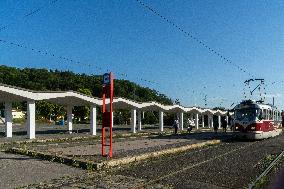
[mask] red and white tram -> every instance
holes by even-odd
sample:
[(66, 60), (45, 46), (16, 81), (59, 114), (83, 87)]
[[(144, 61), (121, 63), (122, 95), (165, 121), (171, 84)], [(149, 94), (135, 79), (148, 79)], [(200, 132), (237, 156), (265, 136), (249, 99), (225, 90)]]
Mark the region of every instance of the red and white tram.
[(234, 131), (237, 136), (246, 138), (251, 139), (263, 139), (271, 137), (274, 137), (278, 135), (282, 132), (281, 123), (282, 118), (281, 117), (281, 112), (274, 106), (269, 104), (265, 104), (261, 101), (246, 100), (235, 106), (234, 111)]

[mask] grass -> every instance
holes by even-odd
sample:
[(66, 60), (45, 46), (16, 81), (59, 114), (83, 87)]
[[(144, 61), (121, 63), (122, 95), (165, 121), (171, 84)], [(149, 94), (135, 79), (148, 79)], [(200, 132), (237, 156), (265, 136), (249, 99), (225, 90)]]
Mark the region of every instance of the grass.
[[(276, 177), (281, 167), (283, 166), (284, 162), (284, 157), (282, 157), (280, 161), (272, 168), (268, 174), (268, 175), (263, 176), (258, 182), (256, 182), (253, 188), (256, 189), (261, 189), (266, 187), (267, 186), (271, 183), (271, 178)], [(266, 156), (261, 160), (259, 165), (261, 170), (264, 171), (273, 161), (273, 160), (278, 156), (274, 154), (270, 154)]]

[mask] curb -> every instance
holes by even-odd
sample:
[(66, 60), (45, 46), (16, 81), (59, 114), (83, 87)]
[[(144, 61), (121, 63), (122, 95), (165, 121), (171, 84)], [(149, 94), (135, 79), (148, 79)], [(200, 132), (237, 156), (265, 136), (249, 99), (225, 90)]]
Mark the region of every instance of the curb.
[(25, 155), (40, 159), (45, 160), (52, 161), (50, 162), (55, 162), (68, 165), (75, 167), (84, 169), (89, 170), (100, 170), (100, 166), (99, 163), (97, 163), (90, 161), (86, 161), (75, 159), (65, 157), (58, 155), (47, 154), (30, 150), (28, 150), (17, 148), (12, 148), (5, 151), (7, 153), (11, 153), (16, 154)]
[(183, 152), (189, 150), (191, 150), (203, 147), (207, 145), (215, 145), (221, 143), (221, 140), (211, 140), (209, 141), (204, 141), (206, 142), (192, 144), (180, 147), (167, 149), (159, 151), (146, 153), (132, 157), (126, 157), (118, 159), (110, 160), (105, 162), (99, 163), (99, 167), (106, 168), (114, 167), (119, 165), (123, 165), (127, 164), (144, 160), (151, 158), (160, 157), (158, 156), (166, 155)]
[(131, 157), (127, 157), (116, 159), (109, 160), (98, 163), (91, 161), (87, 161), (75, 159), (70, 158), (58, 155), (47, 154), (30, 150), (23, 149), (17, 148), (11, 148), (5, 151), (5, 152), (10, 153), (30, 156), (36, 158), (50, 161), (68, 165), (75, 167), (84, 169), (89, 170), (100, 170), (107, 169), (121, 165), (123, 165), (144, 160), (164, 155), (175, 154), (173, 153), (183, 152), (189, 150), (191, 150), (203, 147), (207, 145), (215, 145), (221, 143), (221, 140), (209, 140), (211, 141), (207, 141), (199, 143), (192, 144), (175, 148), (166, 149), (164, 150), (146, 153), (139, 155)]

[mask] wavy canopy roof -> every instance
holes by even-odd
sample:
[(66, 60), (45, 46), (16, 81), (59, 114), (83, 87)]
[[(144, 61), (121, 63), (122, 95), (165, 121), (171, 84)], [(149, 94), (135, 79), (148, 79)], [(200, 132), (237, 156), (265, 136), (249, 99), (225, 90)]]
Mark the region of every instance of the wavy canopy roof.
[[(35, 91), (17, 87), (4, 84), (0, 84), (0, 102), (8, 102), (31, 101), (46, 100), (46, 101), (66, 106), (68, 105), (75, 106), (82, 106), (87, 105), (102, 106), (102, 99), (82, 94), (77, 92), (71, 91)], [(122, 109), (135, 109), (143, 111), (162, 111), (172, 113), (184, 112), (187, 113), (212, 114), (215, 115), (226, 115), (227, 112), (218, 110), (206, 109), (195, 107), (185, 107), (178, 105), (165, 105), (155, 102), (146, 102), (142, 103), (119, 97), (114, 99), (113, 105), (115, 110)]]

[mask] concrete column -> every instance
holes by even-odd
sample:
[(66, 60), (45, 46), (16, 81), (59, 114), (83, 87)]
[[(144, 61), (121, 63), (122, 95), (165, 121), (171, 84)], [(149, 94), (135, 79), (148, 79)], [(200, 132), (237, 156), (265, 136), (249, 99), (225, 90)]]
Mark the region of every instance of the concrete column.
[(28, 138), (30, 139), (34, 139), (35, 137), (35, 101), (28, 101), (27, 104), (27, 130)]
[(131, 131), (132, 133), (136, 133), (136, 109), (132, 109), (131, 112)]
[(94, 105), (93, 104), (90, 108), (90, 134), (92, 135), (96, 135), (97, 120), (96, 119), (97, 114), (96, 110), (96, 106)]
[(141, 115), (141, 111), (138, 111), (138, 131), (141, 131), (142, 129), (142, 122)]
[(5, 102), (5, 129), (6, 127), (5, 131), (6, 137), (12, 137), (12, 118), (13, 120), (12, 113), (12, 103), (10, 102)]
[(159, 128), (160, 132), (163, 132), (163, 125), (164, 127), (163, 120), (163, 111), (159, 111)]
[(199, 116), (197, 112), (196, 114), (195, 121), (195, 125), (196, 129), (199, 129), (199, 117), (197, 116)]
[(210, 115), (211, 123), (211, 128), (215, 127), (214, 126), (214, 121), (213, 117), (215, 115), (212, 115), (211, 117)]
[(229, 125), (229, 123), (228, 116), (226, 116), (226, 121), (228, 127)]
[(145, 112), (143, 110), (142, 115), (143, 120), (145, 117)]
[(180, 123), (180, 128), (182, 131), (184, 126), (183, 117), (183, 112), (181, 112), (179, 116), (179, 122), (180, 120), (179, 125)]
[(221, 115), (218, 115), (218, 128), (221, 129)]
[(210, 119), (209, 115), (207, 115), (208, 119), (207, 121), (208, 127), (208, 128), (212, 127), (210, 125), (211, 121), (210, 123)]
[(72, 133), (73, 128), (72, 121), (72, 108), (74, 107), (70, 106), (67, 106), (67, 121), (68, 129), (69, 133)]
[(204, 129), (204, 115), (202, 115), (202, 126)]

